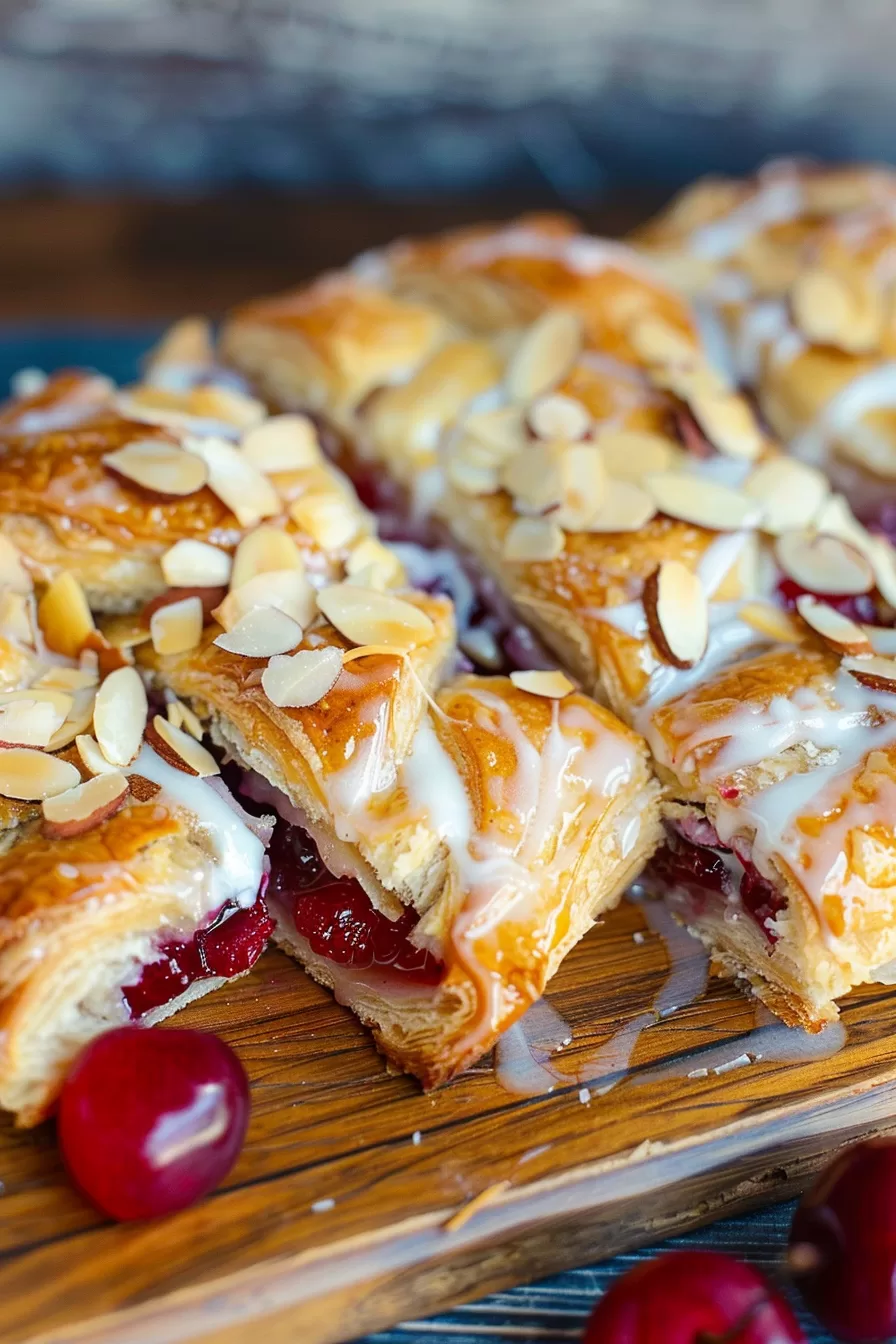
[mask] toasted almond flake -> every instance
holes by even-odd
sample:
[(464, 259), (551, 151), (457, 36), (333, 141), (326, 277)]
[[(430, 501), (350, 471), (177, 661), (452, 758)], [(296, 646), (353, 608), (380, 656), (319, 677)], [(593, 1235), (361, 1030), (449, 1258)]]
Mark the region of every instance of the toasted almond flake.
[(639, 357), (649, 364), (660, 365), (697, 363), (699, 352), (692, 339), (659, 317), (649, 315), (640, 317), (630, 328), (628, 334), (632, 345)]
[(197, 740), (201, 741), (204, 735), (202, 724), (198, 717), (191, 708), (179, 700), (175, 699), (166, 703), (166, 713), (169, 720), (175, 727), (182, 728)]
[(740, 607), (738, 614), (740, 619), (761, 634), (773, 640), (788, 643), (799, 643), (805, 638), (805, 631), (788, 613), (768, 602), (756, 601), (746, 603)]
[(193, 776), (206, 777), (218, 775), (221, 771), (213, 755), (191, 735), (173, 725), (160, 715), (156, 715), (147, 729), (147, 740), (156, 752), (169, 764)]
[(341, 491), (308, 491), (292, 503), (289, 509), (290, 515), (299, 528), (324, 550), (338, 550), (348, 545), (358, 534), (360, 523), (360, 513), (350, 505), (347, 498)]
[(279, 496), (270, 481), (249, 462), (233, 444), (218, 438), (189, 436), (184, 439), (185, 456), (191, 456), (205, 465), (209, 487), (233, 514), (242, 527), (254, 527), (264, 518), (278, 514), (281, 508)]
[(23, 563), (21, 553), (12, 541), (0, 533), (0, 588), (10, 589), (17, 594), (29, 595), (33, 589), (33, 582)]
[(236, 389), (213, 383), (200, 385), (191, 389), (187, 395), (190, 414), (203, 419), (214, 419), (244, 431), (264, 420), (268, 412), (262, 402)]
[(165, 707), (167, 719), (174, 727), (182, 727), (182, 707), (179, 701), (176, 700), (167, 702)]
[(650, 635), (661, 657), (676, 668), (687, 669), (696, 665), (705, 654), (709, 633), (709, 606), (700, 576), (676, 560), (665, 560), (645, 581), (643, 602)]
[(269, 571), (259, 575), (237, 588), (232, 588), (220, 605), (210, 614), (226, 630), (232, 629), (242, 617), (255, 608), (268, 607), (284, 611), (303, 628), (309, 624), (317, 610), (316, 593), (305, 574), (297, 570)]
[(355, 647), (342, 652), (342, 661), (343, 665), (371, 656), (389, 656), (404, 659), (408, 656), (406, 650), (385, 644), (368, 644)]
[(825, 641), (835, 652), (852, 656), (870, 656), (874, 650), (863, 628), (828, 604), (819, 600), (808, 594), (797, 597), (796, 606), (799, 614), (809, 627)]
[(31, 648), (35, 645), (34, 605), (32, 596), (7, 590), (0, 590), (0, 633), (6, 638)]
[(876, 541), (855, 517), (848, 503), (843, 495), (835, 494), (827, 497), (823, 502), (812, 522), (812, 529), (816, 532), (838, 537), (870, 557)]
[(653, 387), (669, 392), (692, 407), (699, 403), (707, 403), (731, 395), (729, 386), (718, 372), (700, 359), (683, 364), (672, 364), (653, 367), (649, 372), (650, 381)]
[(543, 313), (524, 334), (507, 369), (505, 381), (509, 397), (515, 402), (529, 402), (550, 390), (570, 371), (582, 347), (583, 331), (581, 319), (578, 314), (565, 309), (555, 308)]
[(896, 552), (890, 542), (885, 537), (874, 537), (868, 536), (869, 545), (866, 553), (873, 567), (876, 586), (880, 594), (890, 606), (896, 607)]
[(515, 687), (531, 694), (551, 699), (561, 699), (575, 690), (575, 685), (562, 671), (540, 670), (511, 671), (510, 678)]
[(360, 586), (382, 589), (402, 584), (405, 580), (404, 569), (397, 555), (376, 538), (368, 537), (363, 539), (353, 548), (346, 561), (346, 575)]
[(565, 545), (565, 534), (560, 526), (549, 518), (535, 517), (519, 517), (514, 520), (503, 539), (503, 559), (513, 562), (527, 562), (548, 561), (554, 559), (562, 553)]
[(560, 507), (552, 513), (552, 520), (567, 531), (585, 530), (593, 519), (599, 517), (607, 495), (607, 477), (600, 449), (589, 443), (577, 443), (565, 448), (562, 459), (563, 494)]
[(195, 456), (184, 452), (177, 446), (158, 440), (135, 440), (114, 452), (103, 456), (103, 463), (118, 475), (156, 493), (174, 496), (187, 496), (195, 493), (208, 482), (208, 471), (204, 462)]
[(295, 648), (302, 639), (302, 628), (284, 612), (272, 607), (253, 609), (227, 632), (215, 637), (214, 644), (228, 652), (250, 658), (268, 658), (276, 654), (283, 654)]
[(688, 404), (699, 426), (716, 449), (727, 456), (744, 459), (755, 459), (763, 448), (763, 438), (752, 412), (746, 402), (739, 396), (727, 392), (719, 395), (692, 397)]
[(761, 506), (741, 493), (729, 487), (682, 472), (669, 471), (652, 474), (645, 478), (644, 485), (652, 496), (659, 511), (671, 517), (716, 531), (732, 531), (755, 525), (761, 516)]
[(58, 751), (74, 742), (78, 735), (85, 732), (91, 725), (97, 692), (91, 687), (74, 690), (71, 708), (59, 729), (54, 733), (47, 746), (48, 751)]
[(188, 316), (176, 322), (164, 332), (161, 339), (149, 354), (146, 365), (149, 375), (157, 375), (169, 367), (203, 369), (211, 367), (214, 362), (214, 349), (210, 323), (205, 318), (198, 316)]
[(498, 468), (489, 464), (482, 465), (469, 460), (460, 450), (450, 455), (446, 463), (446, 475), (449, 483), (463, 494), (475, 497), (493, 494), (499, 489), (500, 479)]
[(882, 294), (858, 271), (852, 276), (841, 275), (818, 267), (808, 267), (796, 277), (790, 295), (792, 310), (797, 326), (811, 342), (833, 346), (851, 353), (861, 353), (875, 349), (881, 338), (884, 316)]
[(499, 464), (519, 450), (527, 441), (523, 407), (512, 405), (490, 411), (473, 413), (466, 418), (463, 425), (466, 434), (490, 452), (492, 461)]
[(653, 497), (639, 486), (627, 481), (610, 479), (607, 483), (603, 503), (599, 514), (590, 521), (586, 530), (593, 533), (633, 532), (639, 530), (654, 517), (657, 510)]
[(135, 801), (142, 803), (150, 801), (161, 792), (161, 787), (156, 781), (151, 780), (140, 774), (133, 773), (128, 776), (130, 787), (130, 792)]
[(341, 672), (343, 660), (341, 651), (332, 647), (314, 650), (303, 650), (291, 656), (281, 655), (273, 657), (263, 672), (261, 682), (265, 694), (274, 705), (283, 708), (300, 708), (315, 704), (333, 688)]
[(274, 571), (293, 570), (304, 572), (305, 566), (302, 554), (294, 539), (280, 528), (263, 524), (247, 534), (239, 544), (234, 557), (231, 581), (232, 588), (236, 589), (258, 575)]
[(786, 574), (803, 588), (814, 594), (829, 596), (852, 595), (868, 592), (874, 585), (874, 573), (868, 559), (852, 545), (839, 538), (804, 530), (784, 532), (777, 538), (775, 552), (779, 563)]
[(243, 456), (259, 471), (266, 474), (307, 469), (318, 465), (322, 460), (322, 454), (314, 424), (308, 417), (297, 414), (286, 414), (271, 417), (248, 431), (242, 440), (241, 449)]
[(555, 393), (539, 397), (529, 406), (525, 422), (533, 434), (540, 439), (574, 442), (587, 437), (593, 426), (592, 418), (586, 407), (578, 400), (565, 394)]
[(177, 542), (162, 556), (161, 567), (166, 583), (171, 587), (187, 588), (204, 587), (219, 587), (228, 584), (231, 572), (231, 557), (218, 547), (198, 540), (184, 539)]
[(862, 657), (858, 658), (848, 657), (843, 658), (841, 666), (863, 685), (872, 690), (896, 694), (896, 658), (876, 655), (871, 657)]
[(54, 735), (64, 722), (73, 702), (71, 696), (57, 690), (39, 690), (34, 688), (0, 693), (0, 742), (10, 746), (46, 748)]
[(49, 689), (67, 692), (89, 689), (98, 685), (99, 677), (97, 669), (85, 667), (73, 668), (61, 666), (52, 667), (31, 684), (33, 688)]
[(129, 765), (139, 753), (147, 718), (147, 699), (143, 684), (136, 670), (129, 666), (114, 671), (108, 675), (97, 692), (93, 717), (95, 737), (104, 757), (112, 764), (122, 767)]
[(564, 468), (564, 448), (557, 444), (533, 444), (520, 452), (504, 466), (500, 478), (503, 488), (511, 494), (518, 512), (541, 513), (558, 507), (563, 500), (566, 484)]
[(117, 771), (118, 767), (107, 761), (95, 739), (90, 734), (80, 734), (75, 737), (75, 744), (81, 759), (86, 769), (93, 775), (103, 774)]
[(43, 832), (50, 839), (71, 838), (91, 830), (119, 810), (129, 795), (129, 781), (120, 771), (98, 774), (66, 791), (44, 799), (42, 807), (44, 821)]
[(39, 750), (25, 747), (0, 748), (0, 796), (25, 801), (39, 801), (64, 792), (80, 783), (80, 774), (76, 767), (68, 762)]
[(400, 648), (412, 647), (430, 640), (435, 633), (431, 618), (422, 609), (395, 595), (346, 583), (324, 587), (317, 595), (317, 606), (326, 618), (338, 631), (355, 644), (381, 643)]
[(829, 495), (829, 485), (824, 475), (817, 469), (790, 458), (780, 457), (764, 462), (755, 469), (743, 485), (743, 493), (762, 505), (763, 513), (761, 524), (762, 530), (773, 535), (779, 535), (786, 531), (808, 527)]
[(64, 571), (51, 582), (38, 604), (38, 621), (47, 645), (53, 651), (74, 659), (78, 656), (86, 640), (95, 629), (93, 618), (81, 585), (72, 573)]
[(180, 654), (196, 648), (201, 640), (203, 625), (203, 607), (200, 597), (194, 596), (157, 608), (152, 614), (150, 620), (150, 633), (155, 652), (162, 656)]
[(614, 430), (605, 430), (599, 433), (596, 442), (601, 451), (608, 474), (613, 478), (639, 483), (645, 476), (670, 469), (681, 454), (676, 444), (663, 436), (644, 431)]

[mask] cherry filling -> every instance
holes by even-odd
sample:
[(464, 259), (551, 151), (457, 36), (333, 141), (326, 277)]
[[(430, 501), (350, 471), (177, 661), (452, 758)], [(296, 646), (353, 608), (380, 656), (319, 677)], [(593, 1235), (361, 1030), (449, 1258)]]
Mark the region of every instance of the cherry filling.
[(378, 912), (356, 879), (347, 876), (335, 877), (326, 869), (311, 838), (300, 828), (278, 819), (269, 852), (271, 863), (269, 894), (291, 912), (297, 932), (307, 940), (313, 952), (337, 964), (359, 969), (386, 968), (417, 984), (438, 985), (444, 974), (444, 965), (430, 953), (414, 946), (407, 937), (419, 919), (414, 910), (408, 910), (395, 922)]
[(869, 593), (854, 595), (834, 595), (812, 591), (803, 587), (793, 580), (785, 577), (779, 581), (777, 590), (783, 606), (790, 612), (796, 611), (797, 598), (808, 594), (821, 600), (834, 608), (846, 617), (860, 623), (875, 625), (881, 624), (881, 617), (875, 597)]
[[(693, 844), (675, 831), (652, 860), (649, 871), (651, 877), (663, 887), (678, 887), (686, 891), (698, 915), (704, 912), (708, 893), (728, 897), (735, 893), (735, 883), (729, 868), (718, 850)], [(787, 907), (787, 899), (758, 870), (750, 860), (737, 855), (737, 861), (743, 870), (737, 895), (742, 907), (758, 925), (770, 946), (774, 946), (779, 937), (770, 925)]]
[(231, 901), (224, 905), (210, 925), (185, 941), (172, 941), (161, 948), (158, 960), (146, 965), (138, 982), (122, 990), (133, 1019), (137, 1019), (177, 997), (197, 981), (213, 977), (231, 977), (250, 969), (259, 958), (274, 928), (274, 923), (269, 914), (262, 890), (252, 907), (243, 910)]

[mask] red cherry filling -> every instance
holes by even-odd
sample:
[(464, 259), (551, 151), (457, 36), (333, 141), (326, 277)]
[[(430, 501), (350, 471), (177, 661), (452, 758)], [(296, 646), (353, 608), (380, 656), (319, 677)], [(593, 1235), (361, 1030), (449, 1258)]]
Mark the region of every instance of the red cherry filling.
[(197, 981), (216, 976), (230, 977), (250, 969), (259, 958), (274, 928), (262, 891), (251, 908), (242, 909), (229, 902), (223, 907), (209, 927), (199, 931), (190, 940), (170, 942), (161, 948), (159, 959), (145, 966), (138, 982), (123, 989), (123, 995), (135, 1020), (171, 1001)]
[(777, 933), (767, 923), (776, 919), (787, 907), (787, 899), (765, 878), (759, 872), (749, 860), (739, 859), (744, 870), (739, 893), (741, 903), (760, 928), (770, 945), (774, 946), (778, 939)]
[[(735, 888), (729, 868), (716, 850), (694, 844), (676, 832), (656, 854), (650, 863), (649, 874), (664, 886), (684, 888), (698, 913), (705, 910), (707, 892), (730, 896)], [(767, 924), (787, 909), (787, 899), (758, 870), (750, 860), (737, 855), (737, 860), (743, 870), (738, 894), (741, 904), (759, 926), (770, 945), (774, 946), (779, 935)]]
[(159, 1030), (123, 1026), (96, 1039), (81, 1053), (62, 1089), (58, 1117), (58, 1131), (63, 1157), (72, 1178), (87, 1197), (105, 1213), (120, 1220), (143, 1219), (173, 1212), (204, 1196), (221, 1181), (239, 1154), (245, 1136), (249, 1111), (248, 1083), (242, 1065), (229, 1047), (217, 1037), (192, 1030)]
[(756, 1270), (721, 1253), (706, 1251), (676, 1251), (635, 1267), (616, 1282), (594, 1307), (583, 1337), (583, 1344), (805, 1344), (805, 1338), (788, 1304)]
[(415, 911), (409, 909), (395, 922), (376, 911), (360, 884), (352, 877), (334, 877), (325, 867), (311, 838), (299, 827), (278, 821), (270, 849), (271, 869), (270, 896), (280, 900), (290, 910), (298, 933), (307, 940), (313, 952), (335, 963), (359, 969), (386, 968), (417, 984), (437, 985), (444, 975), (444, 965), (432, 954), (413, 945), (407, 938), (419, 919)]
[(869, 593), (854, 595), (834, 595), (807, 590), (790, 578), (783, 578), (779, 581), (777, 590), (783, 606), (789, 611), (795, 611), (797, 599), (802, 596), (808, 594), (823, 601), (853, 621), (866, 624), (876, 625), (881, 623), (877, 603), (873, 594)]
[(859, 1144), (839, 1155), (803, 1199), (795, 1215), (790, 1234), (789, 1267), (810, 1309), (838, 1339), (855, 1344), (870, 1344), (896, 1336), (896, 1139), (879, 1139)]

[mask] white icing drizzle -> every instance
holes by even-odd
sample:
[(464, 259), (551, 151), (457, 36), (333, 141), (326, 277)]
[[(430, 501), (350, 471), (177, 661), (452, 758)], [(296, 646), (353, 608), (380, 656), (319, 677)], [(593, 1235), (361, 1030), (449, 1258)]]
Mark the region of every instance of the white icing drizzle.
[(892, 445), (869, 425), (861, 423), (866, 415), (876, 410), (896, 408), (896, 362), (887, 361), (859, 374), (838, 391), (825, 405), (816, 419), (796, 436), (791, 445), (794, 454), (804, 460), (813, 463), (824, 462), (832, 439), (849, 435), (854, 442), (865, 446), (874, 460), (885, 462), (893, 459)]
[(535, 256), (559, 262), (582, 275), (594, 275), (608, 269), (624, 270), (654, 287), (663, 285), (649, 263), (623, 244), (582, 235), (558, 235), (546, 234), (520, 224), (465, 243), (456, 252), (457, 263), (462, 267), (486, 266), (506, 256)]
[(804, 193), (797, 166), (790, 162), (767, 165), (760, 175), (757, 187), (750, 195), (723, 217), (695, 230), (690, 236), (690, 248), (696, 256), (714, 261), (723, 261), (742, 249), (757, 233), (770, 226), (797, 218), (803, 210)]

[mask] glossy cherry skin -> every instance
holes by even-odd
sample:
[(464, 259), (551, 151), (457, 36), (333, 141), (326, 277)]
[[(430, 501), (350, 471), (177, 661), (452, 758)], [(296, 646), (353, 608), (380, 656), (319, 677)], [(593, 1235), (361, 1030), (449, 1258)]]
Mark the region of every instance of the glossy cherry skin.
[(788, 1304), (779, 1296), (756, 1270), (721, 1253), (708, 1251), (674, 1251), (637, 1266), (615, 1282), (593, 1310), (583, 1335), (583, 1344), (805, 1344), (805, 1338)]
[(75, 1184), (101, 1211), (119, 1220), (145, 1219), (183, 1209), (212, 1190), (231, 1168), (243, 1145), (249, 1114), (249, 1089), (243, 1066), (229, 1046), (213, 1035), (193, 1030), (168, 1030), (127, 1026), (106, 1033), (85, 1047), (63, 1086), (58, 1113), (58, 1134), (64, 1161)]
[(871, 1140), (848, 1149), (830, 1165), (802, 1201), (793, 1220), (790, 1237), (789, 1268), (808, 1306), (833, 1334), (850, 1344), (863, 1344), (890, 1339), (896, 1332), (896, 1139)]

